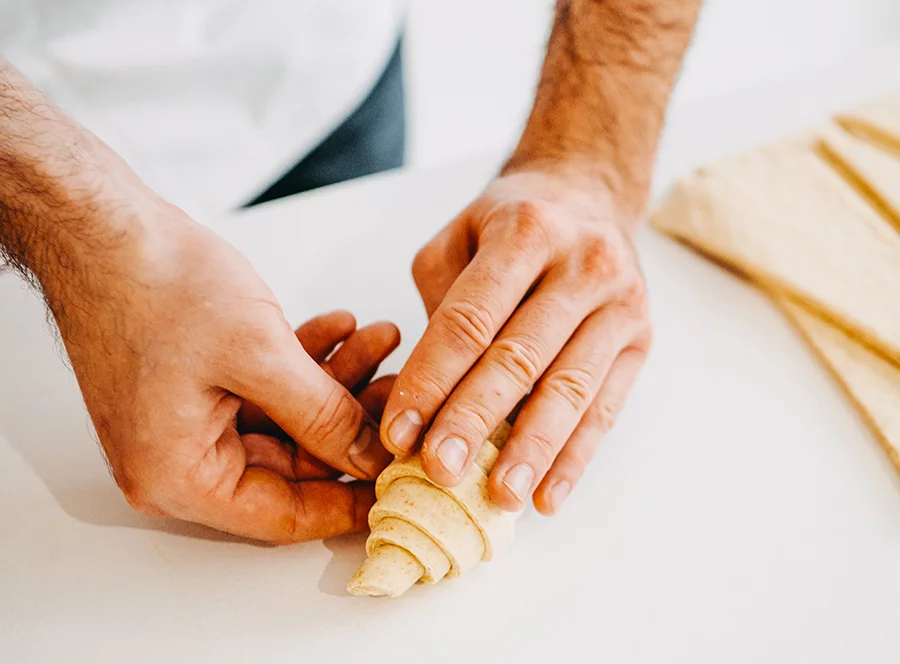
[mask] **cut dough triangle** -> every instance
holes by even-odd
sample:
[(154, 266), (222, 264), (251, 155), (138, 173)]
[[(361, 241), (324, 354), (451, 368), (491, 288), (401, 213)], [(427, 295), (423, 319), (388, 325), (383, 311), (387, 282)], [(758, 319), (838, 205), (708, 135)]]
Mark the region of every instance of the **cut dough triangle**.
[(900, 366), (900, 317), (897, 312), (900, 295), (900, 234), (814, 151), (821, 132), (798, 137), (726, 160), (677, 184), (669, 199), (651, 218), (655, 226), (774, 290), (781, 291), (842, 328)]
[(900, 153), (900, 95), (894, 95), (858, 107), (850, 111), (840, 113), (835, 117), (835, 121), (850, 133), (882, 145)]
[(896, 471), (900, 474), (900, 369), (851, 339), (842, 331), (779, 295), (773, 294), (774, 299), (834, 374), (867, 420)]
[(825, 133), (820, 145), (823, 157), (864, 197), (876, 208), (895, 229), (900, 233), (900, 153), (881, 147), (874, 143), (857, 138), (843, 131), (836, 129)]

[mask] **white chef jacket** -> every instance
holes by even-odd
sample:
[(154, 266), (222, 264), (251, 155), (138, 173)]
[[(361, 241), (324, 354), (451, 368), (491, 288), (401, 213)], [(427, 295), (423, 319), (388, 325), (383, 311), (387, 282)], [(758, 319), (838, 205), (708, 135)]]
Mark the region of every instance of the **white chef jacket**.
[(405, 0), (0, 0), (0, 52), (64, 109), (114, 148), (158, 193), (201, 219), (246, 202), (299, 160), (344, 119), (365, 98), (383, 70), (398, 40)]

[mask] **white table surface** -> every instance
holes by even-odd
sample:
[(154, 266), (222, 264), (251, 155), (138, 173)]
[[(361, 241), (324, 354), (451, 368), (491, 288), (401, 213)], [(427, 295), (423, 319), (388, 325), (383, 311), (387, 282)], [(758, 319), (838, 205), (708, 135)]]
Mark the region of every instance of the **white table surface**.
[[(281, 662), (416, 661), (799, 662), (895, 662), (900, 654), (900, 484), (864, 425), (812, 354), (765, 300), (740, 282), (645, 228), (638, 241), (650, 288), (658, 338), (652, 356), (619, 423), (561, 514), (550, 520), (529, 512), (518, 524), (517, 545), (499, 561), (480, 566), (463, 578), (415, 590), (395, 602), (347, 597), (343, 586), (363, 556), (363, 535), (276, 549), (254, 545), (186, 524), (141, 517), (129, 508), (112, 482), (91, 435), (75, 381), (62, 363), (39, 302), (8, 274), (0, 282), (0, 662)], [(412, 253), (472, 197), (489, 176), (500, 155), (434, 170), (379, 176), (280, 203), (212, 224), (251, 258), (295, 322), (330, 308), (349, 307), (364, 322), (383, 317), (399, 323), (406, 341), (388, 368), (396, 369), (425, 324), (409, 274)], [(689, 108), (673, 108), (658, 170), (660, 190), (674, 175), (714, 156), (808, 124), (830, 110), (900, 86), (897, 48), (860, 62)]]

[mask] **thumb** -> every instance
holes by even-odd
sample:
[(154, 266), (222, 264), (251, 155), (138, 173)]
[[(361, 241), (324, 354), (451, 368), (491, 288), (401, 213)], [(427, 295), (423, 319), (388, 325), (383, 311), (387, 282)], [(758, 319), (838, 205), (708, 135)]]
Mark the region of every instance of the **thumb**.
[(305, 351), (288, 328), (288, 335), (271, 350), (255, 353), (251, 361), (242, 361), (234, 378), (235, 386), (225, 386), (238, 395), (256, 404), (300, 446), (315, 457), (331, 466), (357, 478), (372, 479), (394, 458), (380, 443), (377, 426), (350, 392), (322, 369)]

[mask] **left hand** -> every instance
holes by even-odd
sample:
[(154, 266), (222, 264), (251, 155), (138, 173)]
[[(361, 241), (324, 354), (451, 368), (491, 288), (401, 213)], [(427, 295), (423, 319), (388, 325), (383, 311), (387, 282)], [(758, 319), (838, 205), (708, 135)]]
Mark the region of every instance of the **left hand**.
[[(372, 380), (380, 365), (400, 344), (399, 330), (390, 322), (379, 322), (357, 329), (355, 317), (347, 311), (338, 310), (312, 318), (295, 330), (295, 335), (305, 351), (323, 370), (351, 393), (375, 423), (379, 421), (395, 377), (388, 374)], [(318, 480), (335, 480), (344, 475), (342, 471), (316, 457), (295, 441), (257, 405), (245, 400), (237, 413), (236, 426), (246, 450), (246, 465), (270, 470), (294, 482)], [(366, 492), (364, 499), (366, 514), (374, 492)]]
[(489, 479), (490, 498), (504, 510), (519, 510), (533, 493), (535, 507), (544, 514), (555, 514), (579, 478), (603, 435), (611, 428), (650, 347), (651, 334), (644, 283), (631, 237), (633, 226), (618, 212), (608, 189), (597, 179), (581, 179), (534, 171), (503, 175), (420, 251), (413, 264), (413, 275), (429, 316), (428, 327), (397, 379), (387, 403), (381, 425), (381, 439), (390, 451), (407, 455), (423, 437), (422, 460), (429, 477), (443, 485), (455, 485), (466, 473), (487, 435), (530, 393)]

